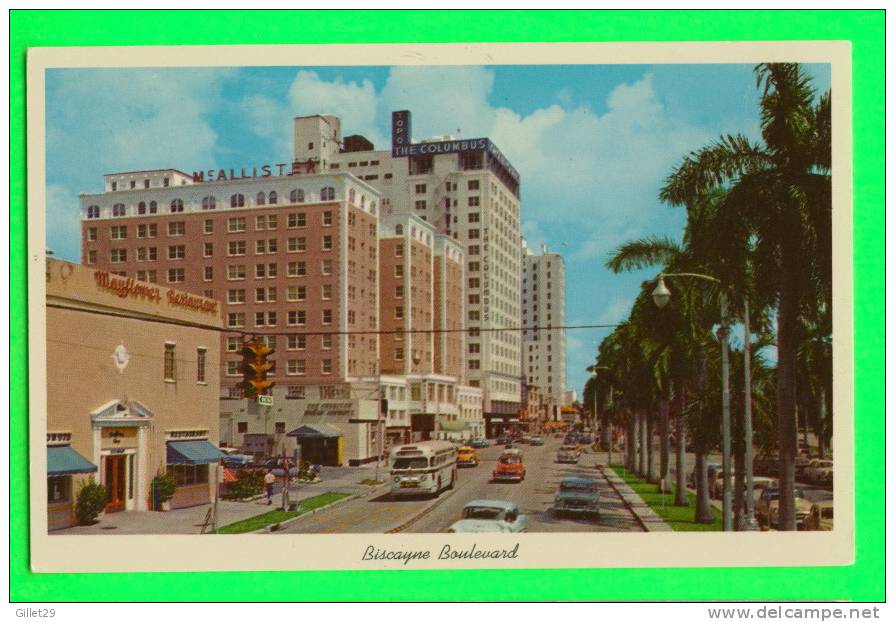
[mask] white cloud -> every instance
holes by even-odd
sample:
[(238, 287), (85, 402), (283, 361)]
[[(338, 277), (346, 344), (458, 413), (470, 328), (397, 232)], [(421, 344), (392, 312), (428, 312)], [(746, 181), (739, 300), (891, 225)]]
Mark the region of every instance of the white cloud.
[(627, 319), (634, 301), (632, 298), (616, 296), (604, 306), (603, 310), (596, 320), (596, 324), (614, 324), (619, 323)]

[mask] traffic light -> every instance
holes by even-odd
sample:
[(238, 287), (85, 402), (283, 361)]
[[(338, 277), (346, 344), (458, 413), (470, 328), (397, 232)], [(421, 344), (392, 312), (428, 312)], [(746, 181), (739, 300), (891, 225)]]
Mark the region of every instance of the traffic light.
[(267, 380), (267, 374), (272, 368), (274, 364), (266, 359), (275, 351), (265, 343), (257, 339), (252, 339), (244, 343), (241, 353), (243, 359), (242, 363), (243, 381), (240, 385), (244, 392), (244, 396), (251, 399), (261, 395), (266, 395), (275, 382)]

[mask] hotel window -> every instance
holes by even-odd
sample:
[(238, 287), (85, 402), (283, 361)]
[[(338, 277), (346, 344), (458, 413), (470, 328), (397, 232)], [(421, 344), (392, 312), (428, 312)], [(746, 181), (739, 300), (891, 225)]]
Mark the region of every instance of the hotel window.
[(137, 212), (138, 210), (138, 215), (145, 215), (146, 211), (146, 203), (142, 201), (138, 203), (138, 207)]
[(403, 285), (399, 285), (395, 287), (395, 298), (399, 298), (399, 299), (404, 297), (404, 287)]
[(480, 247), (477, 245), (470, 245), (468, 250), (468, 254), (471, 255), (476, 255), (480, 254)]
[(275, 434), (285, 434), (286, 430), (286, 426), (285, 422), (275, 422), (275, 431), (274, 429)]
[(471, 310), (468, 314), (468, 319), (471, 321), (479, 321), (480, 319), (480, 312), (476, 310)]
[(403, 257), (404, 253), (404, 248), (403, 244), (399, 244), (395, 246), (395, 256), (398, 257)]
[(427, 204), (426, 200), (419, 200), (415, 201), (415, 209), (418, 210), (424, 210), (427, 208)]
[(255, 324), (257, 327), (270, 326), (276, 326), (276, 312), (265, 312), (261, 311), (255, 313)]
[(480, 237), (480, 230), (478, 229), (470, 229), (468, 232), (468, 238), (471, 239), (479, 239)]
[(113, 226), (109, 228), (110, 234), (110, 239), (115, 240), (122, 240), (127, 238), (127, 226)]
[(287, 398), (292, 399), (305, 399), (305, 387), (301, 385), (287, 385)]
[(306, 286), (287, 286), (287, 301), (302, 301), (306, 300)]
[(236, 352), (240, 350), (241, 341), (240, 337), (227, 337), (226, 344), (226, 351), (231, 352)]
[(165, 177), (164, 179), (163, 177), (163, 186), (165, 187), (169, 187), (170, 183), (170, 182), (169, 178)]
[(183, 212), (184, 208), (182, 199), (173, 199), (170, 204), (170, 209), (171, 213), (179, 213)]
[(99, 218), (100, 214), (100, 209), (98, 205), (92, 205), (87, 207), (87, 218), (92, 219)]
[(164, 347), (164, 380), (171, 381), (176, 381), (176, 371), (175, 348), (175, 344), (166, 343)]
[(228, 242), (228, 256), (240, 256), (245, 255), (246, 249), (246, 240), (234, 240)]
[(266, 196), (264, 192), (259, 192), (256, 196), (256, 205), (262, 206), (261, 205), (266, 205)]
[(242, 207), (245, 205), (245, 198), (243, 194), (233, 194), (230, 198), (230, 202), (231, 208)]
[(228, 232), (233, 233), (242, 232), (246, 232), (246, 219), (243, 217), (232, 217), (228, 219)]
[(137, 279), (146, 282), (153, 283), (157, 283), (157, 274), (156, 270), (151, 270), (147, 271), (137, 271)]
[(168, 260), (181, 260), (185, 258), (185, 245), (177, 245), (173, 246), (168, 246)]
[(205, 234), (209, 234), (213, 233), (214, 229), (214, 224), (213, 220), (207, 218), (204, 222), (204, 232)]
[[(240, 361), (227, 361), (226, 368), (226, 375), (233, 377), (241, 376), (242, 374)], [(237, 389), (240, 393), (239, 397), (242, 397), (241, 393), (243, 389)], [(245, 426), (245, 423), (239, 423), (238, 426)], [(242, 428), (241, 433), (243, 433), (247, 430), (243, 429)]]
[(394, 353), (394, 358), (397, 360), (403, 360), (404, 358), (404, 349), (402, 348), (395, 348)]
[(245, 279), (245, 265), (229, 265), (227, 268), (227, 276), (228, 280), (238, 280)]
[(321, 296), (322, 300), (330, 300), (332, 297), (332, 284), (323, 284), (321, 290)]
[(300, 277), (306, 275), (306, 265), (304, 261), (298, 261), (296, 262), (289, 262), (287, 265), (287, 277)]
[(404, 273), (404, 266), (401, 264), (399, 264), (394, 267), (394, 276), (397, 277), (402, 277)]
[(158, 206), (156, 201), (150, 201), (149, 208), (149, 213), (152, 214), (156, 214), (158, 210)]
[(477, 359), (470, 359), (468, 362), (468, 369), (472, 370), (476, 370), (480, 369), (480, 361)]
[(273, 205), (278, 203), (278, 197), (277, 192), (273, 191), (269, 193), (268, 198), (268, 204)]
[(206, 368), (206, 358), (207, 350), (204, 348), (197, 348), (197, 383), (205, 384), (206, 380), (206, 376), (205, 372)]
[(229, 289), (228, 292), (228, 304), (245, 304), (245, 289)]
[(205, 266), (204, 268), (203, 277), (204, 281), (212, 281), (213, 279), (213, 267), (211, 266)]
[(304, 195), (304, 191), (300, 189), (292, 189), (289, 195), (289, 199), (291, 203), (302, 203), (305, 199)]
[(480, 296), (477, 294), (470, 294), (468, 297), (469, 304), (479, 304), (480, 302)]
[(113, 182), (115, 181), (111, 182), (111, 189), (112, 191), (116, 191), (117, 189), (117, 182)]
[(322, 250), (326, 251), (328, 250), (332, 250), (333, 244), (332, 236), (328, 235), (324, 235), (326, 236), (322, 236), (321, 246)]
[(203, 198), (201, 204), (203, 210), (212, 210), (216, 209), (216, 200), (214, 196), (207, 196)]
[(275, 263), (271, 263), (267, 265), (267, 277), (270, 278), (275, 278), (277, 275), (277, 264)]
[(416, 184), (415, 187), (415, 193), (418, 194), (425, 194), (427, 189), (426, 184)]
[(477, 272), (480, 270), (480, 266), (479, 262), (470, 262), (468, 265), (468, 270), (471, 272)]
[(335, 199), (335, 189), (332, 187), (325, 187), (321, 189), (321, 194), (320, 196), (322, 201), (330, 201)]
[(209, 242), (204, 243), (203, 255), (205, 258), (209, 258), (213, 256), (213, 243)]
[(227, 327), (243, 327), (245, 323), (245, 313), (241, 312), (237, 312), (233, 313), (227, 313)]
[(321, 275), (332, 275), (332, 260), (326, 259), (328, 260), (322, 260), (321, 265)]
[(468, 222), (471, 223), (476, 223), (480, 222), (480, 214), (477, 212), (473, 212), (468, 214)]
[(468, 180), (467, 185), (468, 190), (479, 190), (479, 180)]
[(471, 288), (479, 288), (480, 286), (480, 279), (477, 277), (473, 277), (468, 279), (468, 287)]
[(96, 264), (97, 252), (96, 250), (89, 250), (87, 256), (87, 263), (93, 265), (91, 264)]
[(321, 335), (321, 350), (332, 350), (332, 339), (333, 341), (332, 335), (328, 334), (323, 334), (325, 335)]
[(87, 240), (92, 242), (97, 240), (97, 236), (98, 232), (96, 227), (91, 227), (87, 229)]
[(275, 230), (278, 224), (277, 215), (271, 215), (267, 215), (267, 230)]
[(287, 252), (302, 252), (306, 250), (306, 237), (292, 237), (287, 239)]
[(332, 324), (332, 309), (323, 309), (321, 314), (322, 320), (322, 324), (327, 325)]
[(302, 350), (306, 349), (306, 335), (287, 335), (287, 350)]
[(110, 259), (111, 263), (125, 263), (127, 260), (127, 249), (112, 249), (110, 252)]
[(475, 354), (480, 353), (480, 344), (476, 343), (469, 343), (468, 346), (468, 352), (471, 354)]
[(306, 214), (302, 212), (297, 213), (289, 213), (287, 223), (288, 228), (302, 228), (306, 226)]
[(397, 306), (396, 308), (395, 306), (394, 317), (396, 319), (403, 319), (404, 315), (404, 310), (403, 306)]
[(323, 359), (322, 361), (321, 370), (322, 374), (332, 374), (332, 359)]
[(120, 203), (113, 205), (112, 215), (116, 217), (123, 217), (126, 213), (126, 209), (124, 204)]
[(305, 325), (306, 321), (306, 312), (303, 310), (292, 310), (287, 312), (287, 324), (291, 326), (301, 326)]
[(168, 269), (167, 278), (168, 283), (179, 283), (184, 282), (185, 278), (185, 270), (182, 268), (173, 268)]
[(333, 215), (332, 211), (327, 210), (322, 213), (322, 226), (331, 226), (333, 223)]
[(476, 207), (480, 206), (480, 197), (478, 196), (472, 196), (468, 197), (468, 206), (472, 207)]
[(287, 375), (304, 375), (306, 372), (305, 360), (301, 359), (288, 359), (287, 362)]

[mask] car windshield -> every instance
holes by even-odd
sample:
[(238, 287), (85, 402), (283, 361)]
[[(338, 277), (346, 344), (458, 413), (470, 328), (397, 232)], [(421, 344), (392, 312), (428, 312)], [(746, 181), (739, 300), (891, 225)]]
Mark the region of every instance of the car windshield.
[(405, 469), (422, 469), (427, 468), (428, 462), (426, 458), (397, 458), (394, 463), (393, 468), (398, 470)]
[(473, 506), (465, 508), (463, 512), (463, 518), (468, 519), (491, 520), (502, 520), (505, 514), (504, 510), (498, 508)]
[(521, 464), (522, 462), (521, 457), (515, 456), (503, 456), (498, 460), (502, 464)]
[(582, 492), (591, 492), (594, 490), (594, 486), (592, 484), (583, 482), (562, 482), (559, 488), (563, 491)]

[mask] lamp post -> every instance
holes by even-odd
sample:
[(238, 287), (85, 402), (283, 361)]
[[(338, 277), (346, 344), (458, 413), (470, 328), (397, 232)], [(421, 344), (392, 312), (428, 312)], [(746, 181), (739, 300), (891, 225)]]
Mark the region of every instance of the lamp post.
[[(593, 421), (591, 427), (593, 431), (599, 422), (598, 413), (597, 381), (598, 371), (601, 369), (605, 370), (610, 369), (606, 366), (600, 366), (595, 364), (592, 369), (592, 373), (594, 382), (593, 405)], [(601, 444), (607, 446), (609, 453), (607, 464), (611, 464), (611, 434), (609, 434), (609, 443), (602, 442), (606, 439), (608, 431), (601, 426)], [(606, 427), (609, 428), (608, 424)]]
[[(723, 487), (722, 510), (722, 531), (732, 531), (731, 445), (730, 424), (729, 368), (728, 353), (728, 347), (729, 327), (727, 319), (727, 296), (723, 286), (720, 291), (720, 324), (717, 333), (721, 348), (722, 380), (722, 467)], [(664, 282), (664, 277), (689, 277), (702, 279), (718, 284), (722, 284), (719, 279), (705, 275), (694, 273), (660, 273), (657, 279), (657, 284), (652, 293), (653, 299), (658, 308), (664, 308), (670, 300), (671, 294)], [(747, 438), (747, 445), (751, 444), (752, 438)], [(751, 497), (751, 489), (749, 489), (746, 497)]]

